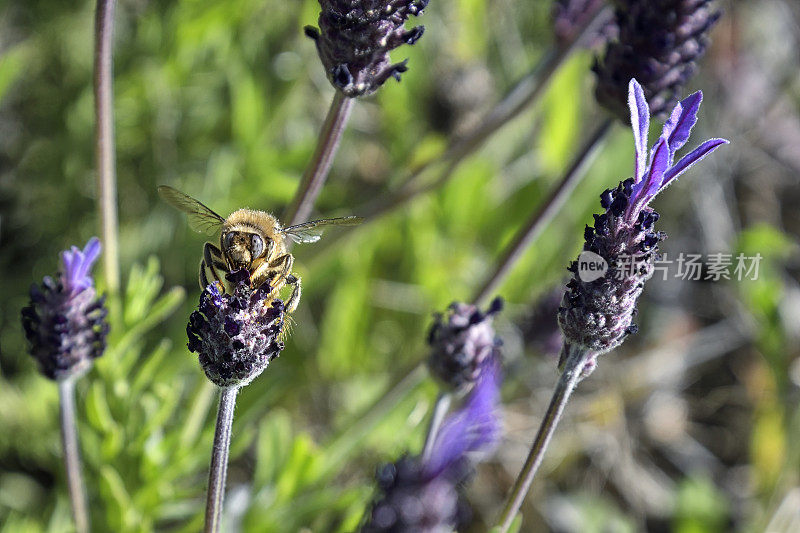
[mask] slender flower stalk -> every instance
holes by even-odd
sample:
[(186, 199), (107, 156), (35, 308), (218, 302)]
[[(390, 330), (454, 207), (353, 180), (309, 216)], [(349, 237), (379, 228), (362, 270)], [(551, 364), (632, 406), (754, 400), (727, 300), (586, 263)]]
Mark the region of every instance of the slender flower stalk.
[(75, 377), (58, 380), (58, 384), (60, 407), (60, 419), (62, 443), (70, 500), (76, 532), (81, 533), (88, 533), (90, 529), (90, 523), (83, 481), (75, 409)]
[(58, 383), (60, 404), (60, 420), (64, 458), (73, 517), (76, 531), (83, 533), (89, 532), (89, 517), (81, 472), (80, 451), (76, 426), (75, 399), (75, 381), (90, 369), (95, 359), (104, 353), (109, 326), (106, 320), (107, 311), (104, 298), (97, 295), (90, 270), (102, 251), (99, 240), (92, 237), (83, 250), (73, 247), (61, 254), (62, 269), (56, 278), (45, 277), (41, 286), (31, 285), (30, 302), (21, 312), (22, 325), (29, 344), (29, 352), (36, 361), (42, 374)]
[(392, 65), (388, 52), (404, 44), (413, 44), (423, 35), (424, 27), (420, 26), (407, 30), (403, 27), (409, 17), (421, 14), (429, 0), (370, 0), (366, 2), (347, 0), (319, 0), (321, 11), (319, 18), (320, 29), (309, 26), (305, 28), (306, 35), (315, 41), (319, 55), (331, 83), (336, 90), (313, 156), (304, 174), (295, 197), (283, 216), (288, 226), (307, 221), (326, 180), (350, 115), (355, 98), (371, 94), (391, 77), (399, 81), (402, 72), (407, 71), (406, 60)]
[[(446, 150), (440, 155), (411, 170), (396, 190), (369, 202), (357, 211), (365, 215), (365, 226), (382, 219), (420, 196), (438, 189), (449, 181), (463, 162), (480, 148), (497, 132), (534, 104), (543, 94), (553, 76), (564, 62), (579, 48), (581, 42), (609, 20), (611, 14), (609, 9), (594, 5), (588, 17), (582, 19), (573, 34), (546, 51), (530, 72), (513, 86), (509, 91), (484, 117), (474, 129), (460, 137), (451, 140)], [(345, 234), (333, 235), (311, 251), (312, 255), (320, 254), (329, 249)], [(424, 179), (428, 170), (438, 170), (433, 179)]]
[(578, 153), (557, 186), (551, 191), (550, 195), (536, 210), (531, 216), (526, 225), (519, 230), (510, 244), (503, 253), (494, 271), (490, 274), (477, 291), (472, 301), (478, 305), (494, 293), (510, 272), (513, 266), (528, 247), (561, 209), (569, 195), (582, 178), (589, 163), (598, 150), (602, 142), (612, 126), (612, 120), (606, 120), (597, 128)]
[(723, 139), (709, 139), (677, 161), (674, 156), (686, 143), (696, 120), (703, 94), (698, 91), (677, 104), (664, 125), (660, 138), (649, 153), (647, 149), (650, 113), (643, 89), (635, 80), (630, 80), (628, 100), (635, 147), (634, 177), (624, 180), (614, 189), (608, 189), (599, 196), (605, 213), (594, 216), (595, 225), (584, 230), (584, 253), (605, 262), (606, 268), (600, 276), (588, 276), (580, 267), (580, 259), (568, 267), (574, 276), (569, 282), (558, 312), (559, 325), (564, 336), (560, 365), (563, 371), (528, 457), (511, 491), (508, 502), (500, 518), (500, 533), (507, 531), (525, 497), (570, 395), (581, 378), (590, 375), (597, 363), (597, 356), (612, 350), (637, 328), (632, 324), (637, 302), (645, 283), (653, 274), (653, 262), (664, 234), (653, 229), (659, 216), (649, 205), (656, 195), (693, 165), (727, 141)]
[(534, 477), (541, 463), (552, 436), (560, 420), (567, 403), (571, 395), (581, 378), (588, 354), (574, 347), (573, 351), (567, 359), (564, 369), (557, 383), (550, 402), (525, 462), (510, 492), (507, 503), (499, 519), (498, 533), (504, 533), (508, 531), (528, 492)]
[(191, 314), (187, 330), (189, 350), (198, 354), (198, 359), (207, 377), (220, 388), (220, 400), (209, 477), (205, 532), (218, 532), (223, 506), (233, 413), (238, 389), (248, 384), (265, 370), (271, 361), (278, 357), (284, 346), (280, 339), (284, 326), (284, 303), (279, 299), (270, 297), (271, 288), (267, 282), (255, 289), (250, 286), (250, 274), (244, 269), (227, 275), (227, 281), (233, 285), (231, 293), (222, 293), (217, 282), (208, 285), (201, 294), (198, 309)]
[(283, 218), (287, 226), (294, 225), (308, 220), (316, 200), (326, 180), (346, 126), (353, 106), (354, 100), (345, 96), (342, 92), (336, 91), (320, 134), (314, 154), (302, 178), (296, 195), (292, 203), (288, 206)]
[(422, 456), (423, 460), (427, 459), (430, 455), (432, 451), (434, 442), (452, 402), (452, 393), (448, 391), (441, 391), (436, 399), (428, 428), (423, 449)]
[(96, 5), (95, 26), (94, 93), (96, 122), (95, 133), (96, 165), (99, 213), (100, 213), (103, 241), (105, 245), (103, 259), (106, 284), (109, 294), (115, 296), (119, 293), (120, 279), (118, 248), (118, 227), (115, 155), (113, 99), (113, 35), (116, 0), (98, 0)]
[(235, 403), (239, 388), (238, 386), (220, 388), (219, 404), (215, 432), (209, 476), (204, 532), (209, 533), (215, 533), (219, 531), (224, 499), (228, 460)]

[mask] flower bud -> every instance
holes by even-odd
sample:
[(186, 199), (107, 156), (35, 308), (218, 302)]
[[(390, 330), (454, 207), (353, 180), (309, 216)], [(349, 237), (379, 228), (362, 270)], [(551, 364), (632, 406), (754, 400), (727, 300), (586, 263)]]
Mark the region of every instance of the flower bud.
[(271, 291), (268, 282), (255, 289), (250, 287), (250, 276), (246, 270), (240, 270), (226, 276), (233, 286), (232, 293), (222, 294), (216, 282), (208, 285), (201, 294), (198, 310), (192, 311), (187, 328), (189, 350), (198, 354), (199, 361), (206, 375), (212, 382), (221, 387), (243, 386), (248, 384), (262, 372), (282, 351), (284, 344), (279, 340), (284, 324), (284, 305), (283, 300), (268, 298)]
[(451, 304), (446, 315), (437, 314), (428, 336), (428, 344), (432, 347), (428, 362), (428, 366), (432, 374), (442, 383), (455, 389), (469, 386), (478, 379), (486, 361), (497, 354), (502, 341), (495, 334), (492, 322), (494, 315), (502, 309), (503, 304), (502, 299), (496, 298), (490, 305), (486, 312), (482, 312), (474, 305), (455, 302)]
[(30, 354), (37, 360), (41, 372), (48, 378), (59, 380), (81, 375), (91, 367), (93, 360), (103, 354), (109, 326), (106, 320), (107, 310), (104, 304), (105, 298), (97, 296), (90, 270), (100, 254), (101, 245), (97, 238), (91, 238), (82, 252), (76, 247), (61, 253), (62, 265), (61, 271), (55, 279), (48, 276), (44, 278), (41, 287), (34, 284), (30, 290), (30, 304), (21, 310), (23, 328), (30, 347)]
[(418, 26), (406, 31), (404, 24), (409, 17), (419, 15), (427, 5), (428, 0), (319, 0), (321, 11), (319, 18), (319, 30), (310, 26), (305, 28), (306, 35), (315, 40), (319, 55), (331, 83), (346, 96), (351, 98), (374, 93), (390, 76), (400, 81), (400, 73), (407, 71), (406, 62), (391, 63), (389, 52), (403, 44), (413, 44), (423, 35), (424, 27)]
[(720, 12), (712, 10), (708, 0), (615, 0), (616, 9), (615, 13), (619, 34), (618, 40), (609, 43), (604, 57), (596, 62), (594, 67), (597, 77), (596, 98), (599, 103), (622, 121), (627, 121), (625, 102), (628, 81), (634, 77), (641, 83), (653, 116), (664, 118), (666, 113), (676, 102), (696, 68), (696, 62), (704, 53), (708, 43), (708, 33), (720, 16)]

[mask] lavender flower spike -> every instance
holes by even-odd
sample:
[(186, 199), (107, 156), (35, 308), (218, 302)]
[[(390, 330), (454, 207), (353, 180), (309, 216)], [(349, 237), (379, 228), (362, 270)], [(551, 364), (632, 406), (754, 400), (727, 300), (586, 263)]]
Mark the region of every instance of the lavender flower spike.
[(102, 355), (109, 326), (106, 320), (107, 310), (104, 305), (105, 298), (97, 296), (90, 270), (99, 256), (101, 248), (100, 241), (93, 236), (82, 251), (74, 246), (61, 254), (61, 270), (57, 278), (45, 277), (41, 286), (31, 285), (29, 305), (22, 309), (22, 324), (30, 346), (30, 353), (38, 361), (41, 372), (50, 379), (59, 380), (81, 375), (89, 369), (94, 359)]
[(561, 362), (573, 349), (598, 354), (607, 352), (620, 344), (628, 334), (637, 331), (632, 322), (637, 300), (654, 269), (652, 262), (658, 251), (658, 243), (667, 236), (652, 229), (659, 216), (649, 205), (656, 195), (690, 167), (720, 146), (729, 142), (724, 139), (710, 139), (674, 163), (676, 152), (685, 145), (696, 120), (703, 94), (698, 91), (677, 104), (663, 127), (660, 137), (648, 155), (649, 109), (640, 84), (633, 78), (629, 84), (629, 105), (634, 136), (635, 154), (634, 177), (626, 179), (614, 189), (607, 189), (600, 196), (605, 213), (594, 216), (594, 227), (586, 226), (584, 252), (599, 255), (608, 265), (607, 273), (598, 278), (583, 280), (576, 261), (568, 269), (574, 274), (568, 284), (558, 315), (560, 327), (565, 337)]
[(426, 533), (449, 533), (466, 522), (468, 510), (458, 491), (470, 472), (469, 458), (486, 454), (493, 450), (500, 438), (499, 404), (500, 366), (495, 358), (486, 361), (480, 377), (462, 408), (445, 420), (428, 457), (405, 456), (396, 462), (378, 468), (377, 477), (380, 494), (374, 503), (362, 528), (363, 533), (413, 532)]
[(319, 56), (334, 87), (347, 97), (353, 98), (374, 93), (390, 76), (400, 81), (400, 75), (407, 70), (406, 62), (391, 63), (388, 52), (404, 44), (413, 45), (423, 35), (424, 27), (419, 26), (406, 30), (403, 25), (412, 16), (421, 15), (429, 0), (319, 0), (321, 11), (319, 18), (319, 30), (311, 26), (305, 28), (306, 35), (315, 40)]

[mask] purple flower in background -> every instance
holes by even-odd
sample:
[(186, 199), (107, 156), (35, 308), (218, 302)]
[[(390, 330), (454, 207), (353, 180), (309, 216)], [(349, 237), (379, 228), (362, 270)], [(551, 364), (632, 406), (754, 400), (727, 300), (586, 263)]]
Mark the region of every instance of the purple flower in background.
[[(581, 28), (591, 20), (606, 4), (606, 0), (554, 0), (552, 7), (552, 19), (554, 36), (559, 46), (567, 46), (578, 34)], [(585, 46), (592, 48), (600, 46), (610, 38), (616, 37), (617, 27), (612, 21), (608, 21), (592, 31), (584, 38)]]
[(279, 340), (284, 326), (284, 305), (281, 299), (269, 298), (271, 289), (268, 283), (254, 289), (250, 287), (250, 274), (245, 270), (240, 270), (225, 276), (233, 285), (233, 292), (222, 294), (215, 283), (208, 285), (201, 294), (198, 310), (191, 313), (187, 329), (189, 351), (198, 353), (199, 361), (206, 375), (212, 382), (221, 387), (243, 386), (248, 384), (264, 370), (272, 360), (278, 357), (285, 345)]
[(458, 490), (470, 472), (470, 458), (485, 455), (495, 448), (501, 435), (499, 411), (500, 365), (496, 359), (488, 359), (486, 365), (463, 407), (445, 420), (427, 457), (405, 456), (396, 462), (378, 468), (377, 477), (380, 494), (372, 506), (362, 530), (366, 533), (393, 532), (448, 533), (467, 521), (469, 511)]
[(107, 310), (104, 305), (105, 298), (97, 295), (90, 272), (101, 251), (100, 241), (94, 237), (88, 241), (83, 251), (74, 246), (61, 254), (62, 266), (59, 275), (54, 279), (48, 276), (44, 278), (41, 287), (34, 284), (30, 290), (30, 304), (21, 310), (23, 328), (30, 345), (30, 354), (38, 361), (41, 372), (51, 379), (58, 380), (80, 375), (90, 368), (93, 360), (102, 355), (109, 327), (106, 320)]
[(597, 60), (593, 68), (597, 75), (597, 85), (595, 93), (598, 103), (621, 120), (627, 121), (625, 102), (628, 81), (634, 77), (642, 84), (652, 115), (663, 118), (684, 91), (684, 87), (695, 71), (697, 61), (702, 57), (709, 43), (708, 34), (721, 16), (709, 0), (614, 0), (618, 38), (609, 43), (603, 57)]
[(420, 26), (407, 30), (403, 26), (411, 16), (421, 15), (429, 0), (319, 0), (321, 11), (319, 18), (319, 30), (310, 26), (305, 27), (306, 35), (315, 40), (318, 52), (330, 82), (346, 96), (351, 98), (366, 95), (376, 91), (390, 76), (400, 81), (400, 74), (407, 70), (406, 61), (392, 64), (388, 52), (404, 44), (413, 44), (423, 35), (424, 27)]
[(501, 298), (496, 298), (485, 312), (480, 311), (475, 305), (456, 302), (451, 304), (446, 315), (437, 314), (428, 336), (428, 343), (431, 347), (428, 365), (431, 372), (440, 382), (454, 389), (464, 388), (476, 382), (489, 359), (498, 356), (501, 340), (496, 335), (492, 325), (493, 317), (502, 310), (503, 302)]
[(600, 196), (605, 213), (594, 216), (595, 227), (586, 226), (584, 252), (602, 257), (609, 269), (599, 278), (587, 279), (579, 269), (578, 261), (569, 266), (573, 275), (567, 286), (558, 315), (559, 324), (566, 340), (562, 349), (562, 362), (572, 346), (597, 354), (607, 352), (621, 343), (628, 334), (637, 331), (632, 321), (637, 301), (647, 280), (652, 276), (654, 269), (652, 261), (665, 234), (653, 230), (659, 215), (649, 205), (658, 193), (672, 183), (686, 170), (728, 140), (710, 139), (675, 162), (675, 153), (685, 145), (697, 120), (696, 116), (702, 99), (702, 93), (698, 91), (677, 104), (665, 124), (660, 137), (648, 155), (649, 109), (642, 89), (636, 80), (630, 80), (628, 100), (636, 152), (634, 176), (623, 181), (614, 189), (607, 189)]

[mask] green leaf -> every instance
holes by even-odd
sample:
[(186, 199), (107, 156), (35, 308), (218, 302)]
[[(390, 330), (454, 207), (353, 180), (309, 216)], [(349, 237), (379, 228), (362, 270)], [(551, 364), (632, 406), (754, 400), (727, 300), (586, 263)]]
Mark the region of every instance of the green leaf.
[(11, 86), (21, 75), (25, 71), (26, 63), (29, 58), (29, 49), (27, 43), (21, 43), (7, 50), (0, 58), (0, 103), (6, 92)]
[(259, 433), (256, 445), (256, 469), (254, 475), (254, 486), (256, 490), (267, 485), (275, 484), (287, 460), (292, 445), (293, 437), (291, 418), (288, 412), (281, 409), (275, 409), (264, 418), (259, 427)]

